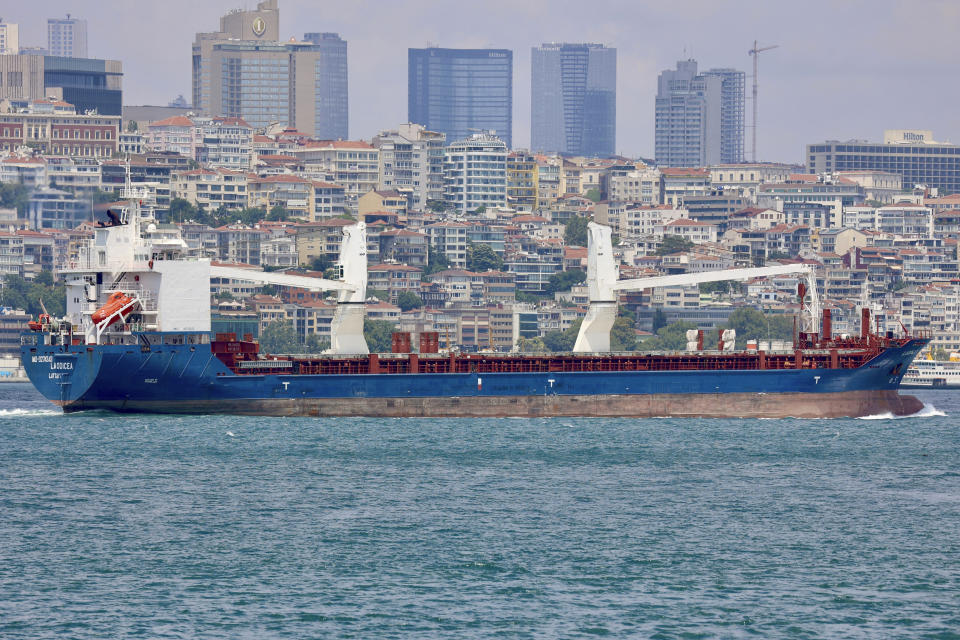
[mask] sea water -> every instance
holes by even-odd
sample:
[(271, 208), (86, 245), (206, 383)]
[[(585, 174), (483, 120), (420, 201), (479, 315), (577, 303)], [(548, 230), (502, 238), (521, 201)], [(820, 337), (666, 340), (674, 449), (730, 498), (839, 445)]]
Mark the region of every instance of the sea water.
[(0, 385), (0, 638), (524, 638), (583, 637), (702, 638), (960, 638), (960, 428), (960, 393), (923, 392), (924, 417), (826, 420), (610, 419), (333, 419), (85, 414), (63, 415), (26, 385)]

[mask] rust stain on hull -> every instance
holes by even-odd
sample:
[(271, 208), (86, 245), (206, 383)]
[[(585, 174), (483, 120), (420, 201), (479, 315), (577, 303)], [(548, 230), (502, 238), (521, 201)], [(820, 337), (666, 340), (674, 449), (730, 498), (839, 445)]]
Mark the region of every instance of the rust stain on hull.
[(357, 417), (615, 417), (814, 418), (859, 417), (889, 413), (900, 416), (915, 414), (923, 408), (923, 403), (915, 397), (899, 395), (895, 390), (870, 390), (836, 393), (789, 393), (767, 394), (745, 393), (711, 394), (589, 395), (562, 395), (489, 397), (243, 399), (185, 401), (165, 401), (79, 402), (62, 406), (65, 412), (96, 409), (132, 412), (194, 414), (224, 414), (270, 416)]

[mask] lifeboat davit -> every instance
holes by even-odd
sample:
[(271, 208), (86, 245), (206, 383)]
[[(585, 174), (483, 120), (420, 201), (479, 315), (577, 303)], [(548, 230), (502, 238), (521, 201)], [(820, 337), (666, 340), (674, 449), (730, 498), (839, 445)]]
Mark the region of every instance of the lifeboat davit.
[(92, 314), (91, 318), (94, 323), (98, 324), (109, 318), (110, 318), (109, 326), (125, 317), (132, 310), (132, 306), (128, 307), (122, 314), (117, 314), (117, 311), (121, 310), (131, 302), (133, 298), (119, 291), (111, 294), (106, 303)]

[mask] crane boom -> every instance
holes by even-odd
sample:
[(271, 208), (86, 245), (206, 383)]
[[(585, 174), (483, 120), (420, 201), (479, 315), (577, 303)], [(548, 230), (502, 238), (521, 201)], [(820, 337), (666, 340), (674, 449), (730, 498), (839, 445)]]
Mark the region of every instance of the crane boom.
[(210, 266), (210, 277), (230, 278), (230, 279), (282, 286), (296, 287), (313, 291), (352, 291), (356, 288), (345, 282), (311, 277), (290, 275), (282, 273), (254, 271), (235, 267)]
[(728, 280), (743, 280), (780, 275), (801, 274), (806, 277), (809, 296), (807, 330), (812, 333), (818, 332), (820, 306), (816, 285), (816, 273), (814, 267), (808, 264), (795, 264), (753, 268), (733, 269), (624, 280), (617, 280), (617, 266), (612, 257), (611, 228), (590, 221), (587, 228), (588, 244), (588, 269), (587, 280), (590, 298), (589, 308), (580, 328), (573, 352), (605, 352), (610, 350), (610, 333), (617, 316), (617, 291), (633, 291), (666, 286), (683, 286)]
[(613, 286), (613, 290), (624, 291), (633, 291), (655, 287), (676, 286), (686, 286), (696, 284), (732, 280), (747, 280), (755, 278), (794, 274), (809, 274), (813, 268), (807, 264), (790, 264), (778, 266), (753, 268), (733, 269), (662, 276), (625, 280), (618, 280)]

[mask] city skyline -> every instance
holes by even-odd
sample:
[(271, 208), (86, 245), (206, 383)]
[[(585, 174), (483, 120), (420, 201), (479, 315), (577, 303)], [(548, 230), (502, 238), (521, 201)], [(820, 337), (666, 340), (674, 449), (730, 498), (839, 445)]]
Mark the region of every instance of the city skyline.
[[(332, 4), (321, 8), (293, 0), (281, 0), (280, 39), (302, 38), (304, 31), (336, 31), (350, 44), (350, 137), (369, 139), (381, 129), (406, 121), (406, 49), (434, 45), (453, 48), (506, 48), (514, 51), (513, 145), (519, 148), (530, 144), (530, 48), (549, 41), (598, 42), (618, 48), (617, 153), (651, 158), (654, 154), (654, 102), (658, 72), (689, 56), (709, 67), (732, 67), (750, 73), (749, 49), (754, 39), (781, 47), (763, 56), (760, 65), (760, 106), (759, 159), (802, 163), (805, 143), (828, 139), (880, 139), (885, 128), (932, 128), (943, 139), (956, 141), (960, 135), (960, 116), (940, 106), (960, 97), (960, 88), (937, 81), (949, 72), (949, 63), (960, 51), (960, 44), (945, 36), (960, 20), (960, 5), (930, 0), (905, 7), (893, 2), (819, 4), (830, 12), (809, 10), (785, 24), (776, 6), (751, 1), (731, 7), (704, 2), (683, 2), (668, 6), (606, 2), (589, 6), (535, 1), (521, 6), (504, 2), (485, 3), (482, 7), (463, 7), (434, 2)], [(215, 22), (237, 2), (192, 3), (176, 0), (161, 6), (112, 2), (86, 6), (54, 0), (41, 6), (13, 6), (2, 17), (20, 25), (20, 47), (45, 45), (47, 19), (71, 13), (88, 21), (91, 57), (123, 60), (125, 104), (165, 104), (180, 94), (190, 96), (190, 61), (187, 52), (195, 34)], [(930, 29), (923, 50), (881, 47), (875, 43), (902, 37), (901, 26), (920, 14)], [(650, 30), (644, 38), (636, 38), (638, 25)]]

